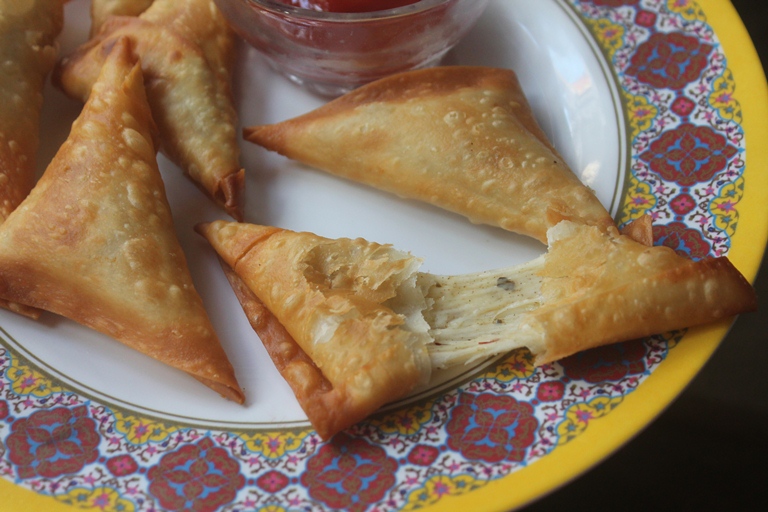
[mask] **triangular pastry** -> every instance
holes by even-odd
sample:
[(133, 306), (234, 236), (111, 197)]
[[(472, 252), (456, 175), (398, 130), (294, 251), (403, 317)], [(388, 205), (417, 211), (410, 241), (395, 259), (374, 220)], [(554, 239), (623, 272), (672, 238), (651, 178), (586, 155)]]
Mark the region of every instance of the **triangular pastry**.
[(53, 78), (69, 96), (85, 100), (109, 50), (120, 37), (131, 38), (135, 53), (140, 56), (152, 113), (160, 131), (161, 151), (180, 167), (198, 186), (235, 219), (242, 219), (244, 179), (244, 170), (240, 167), (236, 112), (233, 105), (230, 81), (234, 55), (234, 35), (212, 0), (156, 0), (139, 17), (113, 16), (107, 19), (97, 34), (72, 54), (62, 60)]
[(589, 348), (704, 323), (755, 309), (755, 291), (726, 258), (693, 262), (664, 247), (648, 247), (616, 232), (565, 220), (549, 230), (549, 251), (535, 260), (516, 267), (459, 276), (440, 276), (420, 272), (418, 259), (387, 246), (361, 240), (328, 239), (312, 234), (247, 224), (217, 221), (197, 226), (221, 258), (226, 273), (250, 321), (321, 437), (327, 438), (374, 412), (379, 406), (406, 395), (418, 385), (429, 381), (433, 369), (455, 366), (524, 347), (531, 351), (538, 366)]
[[(0, 0), (0, 61), (2, 65), (0, 76), (0, 224), (20, 204), (34, 186), (36, 167), (36, 154), (39, 143), (39, 125), (45, 80), (55, 63), (58, 51), (56, 40), (63, 26), (63, 0), (37, 0), (20, 2), (16, 0)], [(0, 306), (35, 318), (39, 317), (39, 312), (34, 309), (0, 300)]]
[(606, 228), (613, 225), (613, 220), (594, 194), (566, 165), (537, 123), (514, 72), (505, 68), (460, 67), (438, 67), (402, 73), (369, 84), (336, 99), (307, 114), (275, 124), (250, 127), (243, 130), (246, 139), (302, 163), (409, 198), (421, 200), (463, 215), (475, 222), (497, 226), (546, 241), (546, 230), (564, 218)]
[(216, 335), (192, 281), (182, 249), (176, 237), (171, 214), (157, 162), (152, 134), (155, 129), (145, 94), (141, 69), (124, 38), (113, 47), (89, 98), (68, 137), (29, 196), (0, 227), (0, 297), (59, 314), (101, 332), (145, 354), (193, 376), (222, 395), (239, 403), (244, 399), (230, 363)]

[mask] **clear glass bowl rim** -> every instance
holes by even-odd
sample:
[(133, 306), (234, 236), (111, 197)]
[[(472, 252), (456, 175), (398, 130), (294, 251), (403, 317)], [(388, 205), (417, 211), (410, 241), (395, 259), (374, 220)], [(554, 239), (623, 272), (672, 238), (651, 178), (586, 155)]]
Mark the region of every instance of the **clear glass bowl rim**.
[(317, 11), (291, 5), (274, 0), (231, 0), (240, 1), (273, 12), (299, 19), (311, 21), (338, 22), (361, 22), (407, 16), (426, 11), (441, 5), (462, 0), (420, 0), (412, 4), (394, 8), (376, 11), (357, 13), (344, 13)]

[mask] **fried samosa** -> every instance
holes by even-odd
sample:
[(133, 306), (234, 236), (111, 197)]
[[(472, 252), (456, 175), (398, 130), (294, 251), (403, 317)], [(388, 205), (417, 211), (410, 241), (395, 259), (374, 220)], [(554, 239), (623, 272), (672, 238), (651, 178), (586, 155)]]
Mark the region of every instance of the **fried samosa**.
[(212, 0), (156, 0), (138, 17), (112, 16), (106, 20), (97, 34), (72, 54), (61, 61), (54, 74), (54, 81), (70, 96), (85, 101), (111, 47), (122, 37), (130, 37), (135, 52), (141, 57), (148, 97), (160, 134), (160, 150), (182, 169), (210, 197), (235, 219), (243, 219), (244, 170), (240, 167), (236, 112), (234, 108), (230, 84), (234, 54), (234, 35)]
[(436, 67), (392, 76), (364, 86), (299, 117), (274, 124), (245, 128), (244, 135), (247, 140), (302, 163), (409, 198), (421, 200), (463, 215), (474, 222), (497, 226), (545, 241), (547, 229), (561, 220), (568, 219), (605, 228), (613, 226), (613, 220), (594, 194), (566, 165), (537, 123), (516, 76), (512, 70), (481, 67)]
[(93, 91), (66, 140), (27, 199), (0, 226), (0, 297), (56, 313), (103, 333), (151, 357), (187, 373), (229, 399), (242, 403), (244, 398), (231, 365), (213, 329), (188, 270), (186, 259), (175, 233), (171, 213), (156, 159), (153, 123), (144, 88), (141, 68), (130, 50), (128, 39), (119, 39), (108, 56)]
[[(17, 0), (0, 0), (0, 60), (3, 64), (0, 76), (0, 224), (21, 203), (35, 184), (36, 154), (39, 143), (39, 124), (45, 81), (55, 62), (58, 52), (56, 40), (63, 26), (63, 0), (37, 0), (21, 2)], [(0, 306), (34, 318), (39, 317), (39, 311), (25, 306), (0, 300)]]
[(538, 366), (589, 348), (704, 323), (755, 309), (755, 291), (726, 258), (695, 262), (679, 256), (669, 248), (646, 246), (611, 230), (565, 220), (549, 229), (549, 252), (530, 262), (511, 268), (458, 276), (440, 276), (417, 271), (421, 260), (387, 246), (356, 239), (328, 239), (312, 234), (248, 224), (217, 221), (196, 226), (222, 259), (223, 268), (253, 326), (320, 436), (326, 439), (429, 380), (434, 369), (446, 368), (527, 347)]

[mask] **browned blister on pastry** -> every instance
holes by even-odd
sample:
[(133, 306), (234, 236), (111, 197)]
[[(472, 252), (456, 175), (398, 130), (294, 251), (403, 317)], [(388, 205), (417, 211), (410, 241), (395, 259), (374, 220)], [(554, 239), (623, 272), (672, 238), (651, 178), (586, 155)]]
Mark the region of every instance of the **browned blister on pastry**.
[(564, 218), (605, 228), (613, 225), (613, 220), (591, 190), (582, 184), (557, 153), (537, 123), (515, 74), (511, 70), (480, 67), (438, 67), (395, 75), (362, 87), (302, 116), (276, 124), (245, 128), (246, 139), (302, 163), (406, 197), (425, 201), (465, 216), (474, 222), (494, 225), (546, 241), (546, 230)]
[[(0, 74), (0, 224), (20, 204), (34, 186), (36, 167), (36, 154), (39, 143), (39, 124), (45, 81), (55, 62), (58, 50), (56, 39), (63, 26), (63, 0), (0, 0), (0, 60), (2, 67)], [(0, 306), (34, 318), (39, 317), (39, 311), (22, 305), (0, 300)]]
[(66, 140), (29, 196), (0, 227), (0, 297), (57, 313), (108, 335), (153, 358), (187, 373), (226, 397), (241, 403), (244, 399), (230, 363), (216, 335), (192, 281), (183, 251), (176, 237), (163, 183), (157, 164), (153, 133), (155, 129), (145, 94), (141, 69), (124, 38), (115, 43), (89, 98)]
[(63, 59), (53, 78), (68, 95), (85, 101), (110, 49), (120, 37), (129, 37), (133, 43), (134, 52), (141, 57), (149, 101), (160, 132), (161, 151), (180, 167), (201, 189), (234, 218), (241, 219), (243, 206), (244, 170), (240, 167), (236, 112), (233, 103), (230, 83), (234, 49), (234, 35), (211, 0), (155, 0), (151, 6), (138, 17), (112, 16), (104, 23), (99, 33), (69, 56)]
[(389, 247), (360, 240), (330, 240), (308, 233), (298, 233), (267, 227), (219, 221), (198, 226), (198, 231), (206, 237), (229, 269), (231, 282), (250, 320), (276, 364), (320, 435), (325, 438), (363, 419), (385, 404), (406, 394), (417, 385), (428, 381), (431, 371), (426, 346), (428, 339), (425, 328), (411, 325), (396, 303), (403, 289), (415, 287), (415, 270), (421, 262)]

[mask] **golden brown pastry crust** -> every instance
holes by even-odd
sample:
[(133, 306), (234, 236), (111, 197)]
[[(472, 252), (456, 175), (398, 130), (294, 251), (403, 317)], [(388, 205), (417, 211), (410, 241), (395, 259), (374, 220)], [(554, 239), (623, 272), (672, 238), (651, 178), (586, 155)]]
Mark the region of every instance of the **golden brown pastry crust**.
[(235, 219), (242, 220), (244, 184), (244, 170), (240, 167), (236, 112), (233, 105), (230, 81), (234, 55), (234, 35), (211, 0), (155, 0), (153, 4), (138, 17), (111, 16), (104, 24), (99, 33), (61, 62), (54, 75), (54, 80), (68, 95), (85, 101), (105, 59), (117, 39), (127, 36), (133, 42), (134, 50), (141, 58), (150, 105), (160, 132), (161, 150), (174, 162), (208, 195)]
[(594, 228), (564, 222), (549, 233), (552, 238), (543, 271), (542, 306), (530, 313), (528, 321), (533, 328), (543, 333), (542, 346), (534, 349), (537, 365), (557, 360), (588, 348), (712, 322), (756, 309), (755, 290), (726, 257), (694, 261), (676, 254), (672, 249), (661, 246), (650, 247), (614, 232), (605, 233)]
[(29, 196), (0, 227), (0, 297), (57, 313), (108, 335), (141, 352), (189, 374), (230, 399), (242, 403), (244, 399), (230, 363), (214, 331), (193, 284), (184, 255), (176, 236), (163, 182), (157, 166), (152, 134), (154, 127), (146, 98), (140, 66), (132, 55), (127, 38), (115, 44), (72, 131)]
[(138, 16), (143, 12), (152, 4), (153, 0), (91, 0), (90, 14), (92, 23), (91, 26), (91, 36), (96, 35), (110, 16)]
[[(23, 2), (16, 0), (0, 0), (0, 60), (3, 64), (0, 76), (0, 224), (21, 203), (34, 186), (36, 167), (36, 153), (39, 142), (39, 119), (45, 81), (54, 64), (58, 51), (56, 40), (63, 26), (63, 0), (38, 0)], [(37, 319), (41, 312), (26, 306), (0, 300), (0, 306)]]
[(34, 185), (36, 153), (39, 142), (39, 117), (43, 99), (42, 93), (47, 75), (53, 67), (58, 51), (56, 39), (63, 25), (63, 0), (37, 0), (14, 5), (14, 0), (0, 0), (0, 60), (3, 64), (0, 80), (0, 223), (10, 214), (27, 195)]
[(392, 277), (415, 263), (413, 258), (393, 259), (388, 247), (359, 240), (329, 240), (310, 233), (298, 233), (271, 227), (218, 221), (198, 226), (198, 230), (212, 245), (227, 267), (231, 268), (241, 281), (230, 278), (243, 307), (280, 371), (292, 387), (300, 403), (320, 435), (325, 438), (359, 421), (387, 403), (403, 396), (429, 378), (430, 366), (423, 337), (405, 330), (400, 316), (387, 307), (386, 302), (397, 294)]
[(274, 364), (291, 388), (298, 402), (322, 439), (329, 439), (335, 434), (364, 419), (371, 413), (365, 404), (355, 404), (345, 401), (343, 389), (335, 388), (324, 376), (322, 372), (277, 319), (251, 291), (228, 265), (221, 260), (222, 268), (252, 327), (258, 335)]
[(409, 198), (418, 199), (464, 215), (474, 222), (494, 225), (546, 241), (546, 230), (564, 218), (605, 228), (613, 226), (613, 220), (595, 196), (565, 164), (536, 122), (515, 74), (511, 70), (480, 67), (437, 67), (392, 76), (362, 87), (302, 116), (276, 124), (246, 128), (243, 133), (247, 140), (311, 166)]

